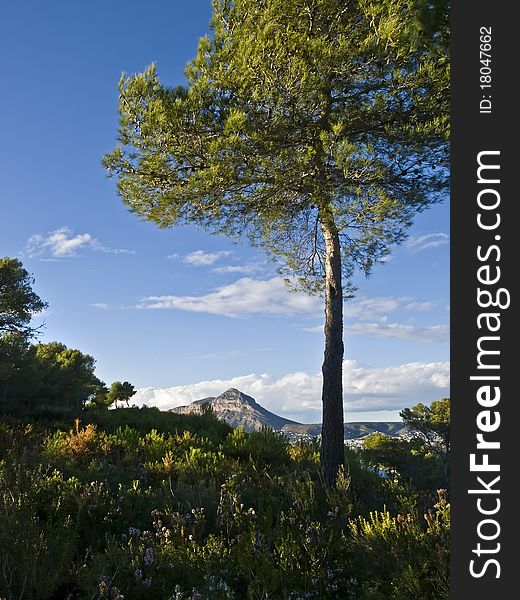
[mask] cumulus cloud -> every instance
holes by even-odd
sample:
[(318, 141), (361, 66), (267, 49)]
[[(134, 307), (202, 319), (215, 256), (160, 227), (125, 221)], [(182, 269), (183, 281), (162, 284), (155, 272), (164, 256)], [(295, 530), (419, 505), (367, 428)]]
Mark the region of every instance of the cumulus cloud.
[(450, 236), (446, 233), (438, 232), (439, 233), (434, 233), (417, 236), (413, 236), (409, 238), (405, 245), (407, 249), (414, 253), (420, 252), (429, 249), (444, 245), (449, 243)]
[[(131, 401), (138, 405), (156, 406), (163, 410), (183, 405), (208, 396), (217, 396), (230, 387), (234, 387), (253, 397), (269, 410), (290, 419), (309, 423), (321, 421), (321, 396), (322, 374), (310, 374), (300, 371), (287, 374), (279, 378), (275, 378), (268, 374), (251, 374), (225, 379), (203, 381), (189, 385), (166, 388), (140, 388)], [(427, 403), (445, 396), (449, 395), (449, 362), (408, 363), (393, 367), (374, 367), (361, 365), (355, 361), (344, 361), (344, 374), (345, 419), (356, 420), (355, 413), (397, 410), (420, 402)]]
[(276, 277), (266, 280), (258, 280), (245, 277), (230, 284), (219, 287), (209, 293), (198, 296), (151, 296), (144, 298), (137, 307), (145, 309), (173, 309), (214, 314), (235, 317), (252, 314), (273, 314), (290, 315), (313, 312), (321, 309), (321, 300), (302, 294), (289, 292), (282, 278)]
[(91, 246), (94, 240), (89, 233), (79, 234), (74, 236), (69, 228), (64, 227), (51, 232), (46, 237), (40, 234), (36, 234), (30, 237), (27, 244), (27, 251), (30, 256), (38, 256), (48, 251), (53, 257), (64, 257), (74, 255), (81, 248), (87, 246)]
[(425, 327), (415, 327), (411, 325), (392, 323), (385, 324), (377, 323), (368, 323), (362, 322), (350, 325), (346, 327), (347, 331), (353, 334), (360, 335), (367, 335), (396, 338), (404, 340), (426, 342), (449, 342), (449, 327), (445, 325), (437, 325)]
[[(49, 255), (57, 259), (76, 256), (79, 250), (84, 249), (89, 249), (108, 253), (123, 254), (134, 254), (135, 252), (130, 250), (113, 248), (103, 245), (89, 233), (80, 234), (74, 235), (73, 231), (67, 227), (62, 227), (51, 232), (46, 235), (36, 234), (30, 237), (26, 245), (26, 252), (31, 257), (45, 257), (45, 255)], [(42, 258), (42, 260), (50, 260), (47, 258)]]

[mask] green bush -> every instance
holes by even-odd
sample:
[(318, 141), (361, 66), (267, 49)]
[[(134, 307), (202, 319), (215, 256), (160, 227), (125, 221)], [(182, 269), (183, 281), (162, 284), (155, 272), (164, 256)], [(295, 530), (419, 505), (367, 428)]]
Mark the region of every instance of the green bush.
[(73, 479), (66, 480), (57, 472), (47, 473), (41, 467), (27, 471), (19, 465), (9, 466), (4, 461), (0, 465), (0, 497), (3, 509), (0, 515), (0, 596), (10, 600), (15, 598), (42, 599), (51, 598), (71, 575), (70, 568), (74, 563), (78, 533), (77, 528), (79, 511), (77, 482)]
[(269, 428), (265, 427), (260, 430), (246, 434), (241, 428), (234, 429), (227, 437), (224, 447), (228, 454), (237, 458), (248, 459), (264, 464), (279, 465), (290, 463), (289, 449), (289, 445), (284, 436), (284, 435)]

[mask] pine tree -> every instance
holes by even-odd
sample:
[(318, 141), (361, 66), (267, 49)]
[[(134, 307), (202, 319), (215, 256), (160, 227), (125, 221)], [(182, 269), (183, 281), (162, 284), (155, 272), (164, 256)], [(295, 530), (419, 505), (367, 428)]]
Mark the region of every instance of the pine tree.
[(325, 349), (323, 369), (322, 471), (326, 482), (331, 485), (344, 458), (342, 370), (343, 356), (343, 301), (352, 295), (351, 277), (356, 268), (367, 274), (389, 254), (391, 245), (403, 241), (414, 214), (441, 199), (447, 184), (449, 105), (448, 23), (447, 2), (432, 0), (215, 0), (210, 36), (200, 39), (197, 55), (186, 67), (186, 85), (170, 88), (160, 83), (154, 65), (141, 74), (122, 78), (120, 85), (120, 143), (103, 163), (117, 179), (119, 193), (132, 212), (163, 227), (195, 223), (215, 233), (247, 238), (279, 262), (289, 286), (324, 295), (325, 303)]

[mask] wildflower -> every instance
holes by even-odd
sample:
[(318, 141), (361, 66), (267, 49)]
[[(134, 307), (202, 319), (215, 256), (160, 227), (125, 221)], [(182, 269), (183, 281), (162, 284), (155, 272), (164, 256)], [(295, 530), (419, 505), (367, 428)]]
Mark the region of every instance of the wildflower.
[(154, 560), (153, 551), (152, 547), (148, 547), (145, 552), (144, 561), (145, 565), (148, 566), (152, 565)]
[(104, 578), (102, 577), (101, 579), (98, 587), (100, 595), (102, 598), (106, 598), (108, 594), (108, 589), (109, 591), (108, 585)]
[(124, 600), (124, 596), (117, 587), (113, 586), (111, 590), (111, 599), (114, 600)]
[(224, 580), (220, 579), (217, 584), (217, 589), (220, 590), (226, 591), (229, 589), (227, 584)]
[(314, 543), (318, 541), (318, 537), (317, 532), (312, 526), (308, 526), (305, 532), (306, 534), (306, 543), (309, 544)]

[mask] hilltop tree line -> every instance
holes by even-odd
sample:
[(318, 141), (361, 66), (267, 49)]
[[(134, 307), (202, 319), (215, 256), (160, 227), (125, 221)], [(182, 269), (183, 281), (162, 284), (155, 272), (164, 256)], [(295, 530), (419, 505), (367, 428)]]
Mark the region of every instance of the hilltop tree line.
[(39, 330), (31, 326), (32, 317), (46, 309), (48, 305), (33, 290), (34, 280), (18, 259), (6, 257), (0, 259), (0, 405), (3, 413), (32, 413), (45, 408), (78, 414), (88, 403), (102, 408), (123, 403), (128, 404), (135, 391), (131, 383), (115, 381), (109, 388), (95, 374), (95, 359), (90, 355), (68, 347), (61, 342), (37, 343), (33, 342)]

